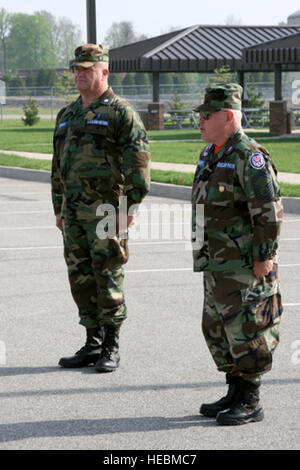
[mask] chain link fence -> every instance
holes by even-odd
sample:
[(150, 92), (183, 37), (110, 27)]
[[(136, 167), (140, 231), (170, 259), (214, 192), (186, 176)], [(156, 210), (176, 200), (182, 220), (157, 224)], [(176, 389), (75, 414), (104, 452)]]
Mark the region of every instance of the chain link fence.
[[(59, 109), (77, 98), (79, 92), (74, 88), (50, 87), (6, 87), (6, 103), (2, 107), (2, 114), (4, 119), (22, 118), (23, 112), (23, 106), (29, 98), (34, 99), (39, 109), (39, 117), (54, 120)], [(160, 102), (164, 104), (165, 114), (165, 127), (180, 128), (198, 128), (198, 116), (191, 110), (204, 99), (205, 86), (198, 83), (188, 83), (179, 85), (160, 84)], [(274, 100), (274, 82), (259, 82), (255, 84), (257, 92), (261, 92), (266, 105), (261, 109), (247, 108), (243, 110), (243, 124), (245, 128), (265, 128), (269, 126), (269, 101)], [(148, 104), (152, 102), (152, 84), (148, 85), (132, 85), (113, 86), (114, 92), (129, 100), (141, 114), (147, 113)], [(293, 93), (291, 85), (283, 84), (283, 99), (287, 100), (289, 109), (293, 111), (293, 117), (296, 126), (300, 126), (300, 107), (292, 106), (291, 98)], [(172, 108), (175, 95), (180, 103), (180, 107)], [(244, 91), (247, 99), (247, 84)]]

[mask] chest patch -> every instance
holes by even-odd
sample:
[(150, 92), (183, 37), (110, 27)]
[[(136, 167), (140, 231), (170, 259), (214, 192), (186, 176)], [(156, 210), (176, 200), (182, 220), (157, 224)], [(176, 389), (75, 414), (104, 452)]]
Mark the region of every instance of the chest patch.
[(99, 113), (95, 116), (94, 114), (89, 120), (89, 112), (86, 117), (88, 118), (86, 122), (87, 125), (96, 125), (103, 126), (107, 127), (108, 126), (108, 122), (107, 120), (102, 118), (101, 113)]
[(100, 119), (101, 120), (97, 119), (94, 119), (86, 121), (86, 124), (89, 125), (95, 125), (106, 126), (107, 128), (108, 124), (108, 121)]
[(235, 168), (235, 163), (225, 162), (218, 162), (217, 166), (218, 168), (222, 168), (234, 170)]

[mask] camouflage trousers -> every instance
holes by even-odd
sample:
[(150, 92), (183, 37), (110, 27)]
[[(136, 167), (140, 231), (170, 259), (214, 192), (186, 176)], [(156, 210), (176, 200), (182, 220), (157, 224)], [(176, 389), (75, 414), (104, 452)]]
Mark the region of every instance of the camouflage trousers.
[(202, 325), (202, 330), (207, 344), (218, 370), (243, 377), (244, 380), (260, 382), (261, 375), (271, 369), (273, 353), (279, 341), (279, 327), (282, 310), (281, 296), (278, 289), (277, 272), (277, 266), (274, 265), (276, 269), (264, 278), (257, 279), (251, 272), (237, 275), (233, 273), (204, 271), (204, 303)]
[(87, 328), (97, 327), (106, 324), (120, 325), (127, 315), (127, 311), (124, 296), (123, 286), (124, 272), (122, 266), (128, 259), (128, 243), (126, 238), (121, 240), (117, 237), (102, 240), (97, 237), (96, 228), (98, 221), (90, 222), (82, 222), (75, 219), (63, 220), (64, 255), (68, 270), (69, 281), (72, 295), (79, 312), (80, 323)]

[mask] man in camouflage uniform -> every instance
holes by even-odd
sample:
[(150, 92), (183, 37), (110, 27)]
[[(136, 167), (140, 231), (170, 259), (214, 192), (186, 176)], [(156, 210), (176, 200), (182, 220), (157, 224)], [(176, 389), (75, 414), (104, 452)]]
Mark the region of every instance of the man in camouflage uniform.
[[(126, 233), (121, 233), (120, 224), (121, 215), (120, 201), (126, 197), (128, 211), (125, 215), (125, 232), (134, 219), (133, 206), (140, 203), (149, 190), (150, 181), (149, 174), (150, 153), (145, 129), (138, 115), (127, 101), (115, 95), (108, 85), (108, 50), (106, 46), (86, 44), (75, 49), (75, 59), (70, 63), (75, 75), (75, 84), (80, 93), (80, 97), (58, 113), (54, 135), (54, 150), (52, 166), (52, 197), (57, 226), (62, 230), (64, 242), (64, 254), (67, 266), (71, 291), (79, 312), (80, 324), (86, 328), (87, 336), (85, 345), (74, 356), (61, 358), (59, 364), (63, 367), (82, 367), (93, 363), (97, 372), (115, 371), (119, 364), (119, 329), (127, 314), (123, 290), (123, 281), (124, 275), (122, 265), (128, 261), (128, 250)], [(116, 215), (114, 233), (107, 229), (99, 236), (99, 223), (106, 220), (106, 207), (112, 208)]]
[(278, 265), (276, 254), (283, 211), (278, 183), (276, 177), (277, 172), (269, 153), (254, 140), (246, 136), (241, 128), (241, 110), (242, 88), (237, 84), (219, 84), (206, 89), (205, 102), (194, 110), (200, 113), (200, 128), (203, 140), (209, 143), (201, 153), (195, 175), (192, 192), (192, 219), (194, 272), (204, 271), (204, 302), (202, 328), (206, 342), (219, 371), (226, 373), (226, 381), (229, 386), (227, 395), (216, 402), (201, 404), (200, 413), (209, 417), (216, 417), (218, 423), (224, 425), (242, 424), (263, 419), (263, 410), (259, 400), (259, 388), (262, 374), (271, 369), (273, 352), (279, 341), (279, 324), (282, 311), (281, 297), (278, 282)]

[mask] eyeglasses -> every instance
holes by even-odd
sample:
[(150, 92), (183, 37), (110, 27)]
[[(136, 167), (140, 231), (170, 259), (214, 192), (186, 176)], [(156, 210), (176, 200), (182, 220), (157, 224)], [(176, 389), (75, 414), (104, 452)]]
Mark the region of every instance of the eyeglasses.
[(75, 65), (71, 67), (73, 72), (78, 74), (79, 73), (86, 73), (91, 69), (95, 66), (94, 65), (90, 67), (84, 67), (76, 65)]
[(220, 112), (218, 111), (220, 110), (209, 113), (200, 112), (199, 115), (200, 115), (199, 119), (201, 119), (207, 121), (210, 119), (211, 115), (216, 114), (214, 113)]

